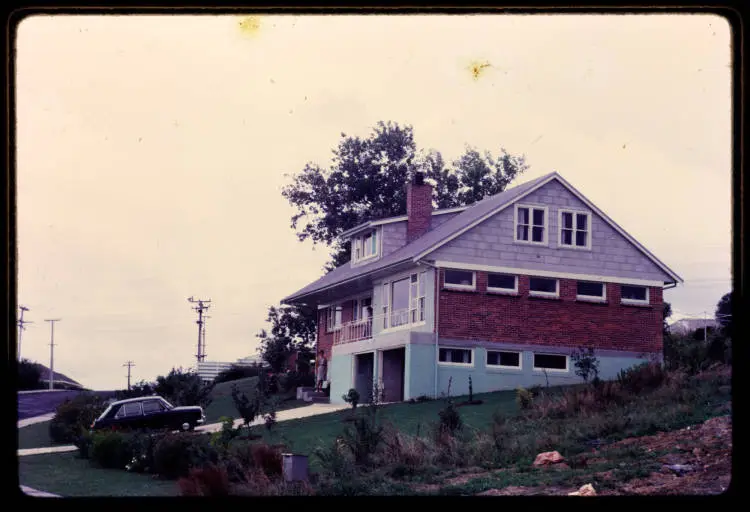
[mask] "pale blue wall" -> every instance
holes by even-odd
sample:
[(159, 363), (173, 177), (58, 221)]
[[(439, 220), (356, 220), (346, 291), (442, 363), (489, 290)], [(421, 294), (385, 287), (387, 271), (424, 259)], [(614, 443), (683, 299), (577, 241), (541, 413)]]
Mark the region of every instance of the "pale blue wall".
[(352, 370), (353, 356), (350, 354), (344, 354), (338, 355), (334, 354), (331, 359), (329, 370), (328, 369), (331, 389), (330, 396), (330, 403), (335, 404), (341, 404), (345, 403), (341, 396), (346, 394), (352, 386)]
[(434, 397), (435, 353), (434, 345), (424, 344), (411, 344), (407, 346), (406, 366), (407, 370), (405, 392), (405, 400), (423, 395)]

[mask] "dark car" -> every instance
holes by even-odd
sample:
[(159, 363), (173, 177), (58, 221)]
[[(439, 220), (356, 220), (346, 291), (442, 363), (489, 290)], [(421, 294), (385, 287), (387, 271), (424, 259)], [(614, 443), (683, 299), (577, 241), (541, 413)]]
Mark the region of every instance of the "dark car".
[(91, 425), (91, 430), (112, 429), (150, 429), (191, 430), (205, 421), (204, 410), (199, 406), (193, 406), (175, 407), (163, 398), (159, 396), (148, 396), (117, 401), (110, 404), (107, 408)]

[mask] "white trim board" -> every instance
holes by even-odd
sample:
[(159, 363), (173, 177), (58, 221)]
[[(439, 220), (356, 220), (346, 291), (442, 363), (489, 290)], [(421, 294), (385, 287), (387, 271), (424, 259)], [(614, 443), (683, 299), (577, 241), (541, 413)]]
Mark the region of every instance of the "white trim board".
[(645, 280), (639, 279), (610, 276), (604, 276), (551, 271), (499, 266), (483, 265), (470, 263), (454, 262), (442, 260), (437, 260), (434, 265), (443, 268), (482, 271), (521, 275), (529, 275), (539, 277), (559, 278), (598, 282), (605, 282), (641, 286), (663, 287), (664, 283), (660, 281)]
[[(580, 200), (589, 208), (598, 215), (616, 231), (649, 258), (653, 263), (677, 282), (681, 283), (685, 281), (670, 269), (642, 245), (638, 242), (598, 208), (573, 187), (555, 171), (550, 177), (542, 181), (508, 202), (503, 204), (477, 219), (451, 235), (442, 239), (413, 258), (415, 262), (421, 259), (491, 217), (509, 207), (523, 200), (524, 198), (555, 179), (556, 179), (576, 197)], [(660, 282), (659, 287), (664, 285)]]

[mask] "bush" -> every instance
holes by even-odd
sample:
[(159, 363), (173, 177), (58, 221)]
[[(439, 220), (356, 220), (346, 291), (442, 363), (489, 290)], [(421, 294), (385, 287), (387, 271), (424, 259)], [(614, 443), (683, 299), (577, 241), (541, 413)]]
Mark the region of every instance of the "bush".
[(273, 448), (265, 444), (253, 443), (250, 448), (255, 468), (262, 470), (264, 474), (270, 478), (277, 478), (281, 476), (283, 471), (283, 464), (281, 451), (277, 448)]
[(315, 387), (315, 376), (310, 372), (301, 372), (293, 371), (287, 373), (280, 378), (280, 386), (285, 393), (289, 393), (299, 387)]
[(518, 387), (516, 391), (516, 401), (520, 409), (529, 409), (533, 402), (533, 396), (532, 392), (522, 387)]
[(356, 389), (352, 388), (348, 392), (348, 393), (341, 396), (343, 400), (351, 405), (352, 409), (356, 409), (360, 399), (360, 394)]
[(122, 390), (116, 391), (115, 396), (117, 400), (121, 400), (130, 398), (134, 398), (144, 396), (149, 396), (155, 394), (154, 384), (144, 381), (140, 381), (132, 385), (129, 390)]
[(383, 426), (379, 424), (377, 417), (377, 405), (369, 407), (366, 414), (356, 417), (353, 422), (344, 432), (342, 438), (343, 445), (349, 449), (353, 456), (356, 464), (361, 465), (366, 465), (370, 460), (371, 455), (375, 453), (382, 441)]
[(463, 423), (459, 413), (453, 402), (449, 400), (444, 408), (438, 412), (439, 417), (438, 430), (439, 435), (446, 432), (453, 435), (462, 428)]
[(55, 415), (51, 421), (49, 427), (49, 433), (53, 442), (67, 444), (73, 443), (88, 431), (93, 421), (104, 411), (105, 406), (102, 400), (94, 394), (82, 393), (71, 400), (67, 400), (58, 406)]
[(211, 402), (211, 392), (214, 384), (205, 384), (202, 379), (196, 372), (191, 370), (185, 371), (180, 368), (178, 369), (173, 368), (167, 376), (158, 376), (154, 391), (172, 403), (177, 406), (187, 406), (200, 405), (205, 409)]
[(133, 445), (129, 434), (111, 431), (93, 433), (91, 441), (90, 457), (91, 461), (100, 467), (112, 469), (125, 469), (133, 458), (134, 454)]
[(651, 362), (644, 362), (625, 370), (621, 370), (617, 376), (617, 380), (623, 389), (635, 395), (639, 394), (645, 391), (650, 391), (660, 386), (665, 381), (665, 371), (659, 363)]
[(222, 371), (214, 378), (214, 384), (233, 381), (246, 378), (257, 377), (261, 370), (260, 365), (255, 364), (250, 366), (245, 366), (233, 365), (229, 368)]
[(232, 385), (232, 398), (236, 409), (238, 413), (243, 420), (246, 427), (249, 427), (252, 422), (260, 415), (263, 403), (262, 389), (257, 389), (252, 393), (251, 397), (240, 391), (236, 385)]
[(239, 436), (241, 432), (233, 427), (234, 421), (231, 417), (222, 416), (219, 420), (221, 422), (222, 426), (221, 430), (210, 435), (210, 442), (211, 446), (221, 452), (226, 452), (231, 441)]
[(579, 348), (571, 354), (571, 359), (576, 367), (575, 374), (582, 378), (585, 382), (589, 382), (589, 379), (598, 379), (599, 371), (599, 362), (596, 356), (593, 348), (590, 347), (586, 350)]
[(191, 468), (202, 467), (210, 463), (218, 463), (218, 452), (211, 446), (209, 437), (201, 434), (168, 434), (161, 438), (157, 443), (154, 450), (154, 472), (165, 478), (174, 479), (187, 476)]
[(26, 359), (21, 359), (18, 363), (17, 367), (18, 389), (21, 390), (34, 390), (42, 388), (41, 375), (41, 369), (39, 365)]
[(210, 464), (205, 467), (191, 469), (186, 477), (183, 477), (178, 480), (178, 485), (182, 496), (226, 496), (230, 494), (230, 482), (226, 469), (220, 465)]

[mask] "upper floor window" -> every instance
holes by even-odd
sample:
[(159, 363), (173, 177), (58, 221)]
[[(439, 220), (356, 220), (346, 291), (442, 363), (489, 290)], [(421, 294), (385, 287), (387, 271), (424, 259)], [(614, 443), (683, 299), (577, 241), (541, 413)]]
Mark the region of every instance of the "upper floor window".
[(517, 282), (517, 276), (506, 274), (488, 273), (487, 291), (494, 292), (515, 293), (518, 291)]
[(515, 224), (514, 241), (542, 245), (547, 245), (547, 223), (548, 212), (546, 206), (536, 206), (516, 205), (515, 214)]
[(362, 297), (364, 298), (355, 299), (353, 302), (353, 320), (356, 321), (371, 319), (373, 315), (372, 301), (372, 297)]
[(342, 313), (343, 307), (339, 304), (329, 306), (326, 310), (326, 331), (331, 332), (337, 330), (341, 327), (342, 319)]
[(642, 304), (649, 304), (649, 297), (648, 288), (644, 286), (621, 285), (621, 303)]
[(417, 272), (383, 285), (382, 309), (383, 313), (383, 329), (391, 328), (425, 321), (426, 272)]
[(377, 256), (379, 247), (378, 230), (373, 230), (371, 231), (357, 236), (352, 239), (352, 259), (354, 263), (362, 260), (371, 258)]
[(446, 269), (444, 273), (444, 282), (445, 288), (461, 289), (468, 290), (474, 290), (476, 285), (475, 278), (475, 274), (473, 271), (459, 270), (454, 270)]
[(590, 212), (585, 212), (561, 209), (559, 212), (559, 237), (558, 242), (560, 247), (591, 249), (591, 216)]

